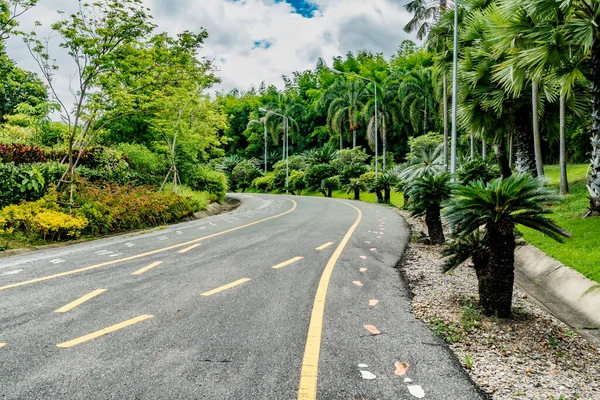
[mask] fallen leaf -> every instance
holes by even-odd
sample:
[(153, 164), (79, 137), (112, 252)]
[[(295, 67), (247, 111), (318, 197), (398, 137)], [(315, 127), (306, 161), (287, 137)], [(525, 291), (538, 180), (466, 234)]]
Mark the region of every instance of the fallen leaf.
[(359, 281), (353, 281), (353, 283), (357, 286), (363, 287), (362, 286), (364, 285)]
[(369, 300), (369, 306), (374, 306), (378, 304), (379, 302), (379, 300), (374, 299), (370, 299), (372, 300)]
[(408, 369), (409, 365), (408, 363), (404, 362), (396, 362), (395, 365), (396, 368), (395, 373), (397, 376), (401, 376), (405, 375)]
[(376, 378), (376, 376), (370, 372), (368, 371), (362, 371), (362, 370), (360, 371), (362, 379), (369, 380), (377, 379)]
[(377, 336), (375, 335), (380, 335), (381, 333), (375, 326), (371, 325), (366, 325), (364, 326), (372, 335)]
[(417, 398), (423, 398), (425, 397), (425, 393), (421, 386), (417, 385), (411, 385), (407, 387), (410, 393), (410, 394)]

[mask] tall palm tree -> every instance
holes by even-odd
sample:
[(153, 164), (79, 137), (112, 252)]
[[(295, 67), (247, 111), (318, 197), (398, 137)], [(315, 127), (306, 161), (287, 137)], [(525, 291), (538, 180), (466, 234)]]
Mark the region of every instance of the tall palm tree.
[(478, 276), (480, 304), (486, 315), (504, 318), (511, 316), (512, 295), (514, 284), (514, 254), (516, 242), (515, 229), (519, 224), (541, 232), (560, 242), (570, 235), (551, 219), (544, 216), (551, 212), (546, 206), (561, 200), (552, 191), (544, 187), (541, 181), (527, 174), (515, 175), (505, 179), (497, 178), (486, 184), (479, 180), (467, 186), (459, 186), (455, 191), (455, 198), (446, 203), (444, 214), (455, 235), (460, 238), (468, 236), (485, 227), (485, 247), (487, 251), (487, 264)]
[(410, 122), (415, 132), (419, 132), (421, 125), (423, 128), (422, 134), (428, 133), (430, 119), (432, 114), (436, 108), (435, 98), (433, 88), (433, 80), (432, 76), (433, 72), (431, 68), (425, 68), (410, 72), (403, 77), (402, 76), (398, 91), (398, 96), (401, 100), (403, 114)]
[[(304, 111), (302, 105), (295, 101), (294, 97), (279, 93), (274, 104), (271, 104), (266, 107), (267, 111), (264, 117), (264, 122), (267, 126), (267, 130), (271, 133), (272, 138), (275, 144), (279, 144), (279, 137), (282, 137), (283, 145), (285, 147), (289, 144), (285, 142), (286, 129), (288, 134), (291, 133), (290, 137), (294, 142), (299, 130), (299, 126), (297, 120), (291, 116), (295, 114), (300, 114)], [(283, 158), (290, 151), (287, 149), (283, 151)], [(280, 115), (288, 117), (283, 119)]]
[(364, 107), (365, 101), (367, 97), (367, 92), (364, 83), (361, 81), (353, 79), (346, 80), (338, 79), (323, 96), (322, 101), (329, 103), (327, 118), (328, 124), (331, 130), (340, 135), (340, 151), (342, 148), (342, 141), (341, 137), (346, 124), (349, 129), (352, 133), (353, 143), (353, 148), (356, 148), (357, 136), (357, 130), (361, 115), (361, 111)]
[[(388, 131), (399, 124), (401, 120), (401, 106), (398, 100), (398, 94), (399, 82), (392, 76), (377, 87), (378, 95), (378, 130), (382, 140), (383, 154), (383, 171), (387, 168), (387, 154)], [(363, 111), (364, 116), (372, 115), (367, 126), (367, 136), (370, 148), (374, 149), (375, 145), (375, 122), (374, 113), (375, 105), (373, 96), (366, 104)]]

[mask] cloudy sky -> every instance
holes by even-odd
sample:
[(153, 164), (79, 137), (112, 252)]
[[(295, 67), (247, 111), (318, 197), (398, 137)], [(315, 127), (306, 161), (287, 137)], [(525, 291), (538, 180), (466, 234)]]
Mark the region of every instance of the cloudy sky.
[[(263, 81), (282, 87), (281, 74), (290, 75), (293, 71), (313, 69), (319, 56), (331, 62), (332, 57), (364, 49), (384, 53), (387, 57), (393, 54), (403, 39), (414, 39), (401, 30), (411, 16), (402, 7), (408, 0), (143, 0), (151, 11), (159, 30), (175, 34), (184, 30), (197, 30), (202, 27), (208, 30), (209, 38), (203, 51), (206, 58), (213, 60), (223, 83), (216, 89), (228, 91), (233, 88), (246, 89)], [(39, 0), (39, 5), (22, 18), (22, 29), (31, 31), (34, 21), (40, 21), (45, 27), (59, 18), (55, 10), (74, 11), (78, 0)], [(36, 66), (20, 39), (11, 39), (9, 43), (9, 54), (24, 68), (36, 71)], [(55, 51), (60, 69), (58, 79), (66, 85), (72, 70), (67, 58)]]

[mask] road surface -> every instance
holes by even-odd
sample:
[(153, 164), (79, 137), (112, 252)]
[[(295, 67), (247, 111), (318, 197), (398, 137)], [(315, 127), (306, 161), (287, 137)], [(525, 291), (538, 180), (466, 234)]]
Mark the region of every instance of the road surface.
[(409, 293), (394, 267), (409, 240), (409, 230), (396, 212), (382, 206), (343, 200), (289, 196), (243, 195), (243, 205), (235, 212), (174, 225), (145, 234), (119, 236), (0, 259), (0, 399), (324, 399), (412, 399), (421, 397), (432, 399), (478, 399), (482, 398), (440, 340), (411, 315)]

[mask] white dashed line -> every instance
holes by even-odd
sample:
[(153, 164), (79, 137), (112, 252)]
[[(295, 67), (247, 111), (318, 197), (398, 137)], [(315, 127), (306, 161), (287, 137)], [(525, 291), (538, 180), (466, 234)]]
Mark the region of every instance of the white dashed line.
[(109, 255), (109, 257), (116, 257), (122, 255), (122, 253), (117, 253)]
[(170, 239), (166, 236), (161, 236), (163, 237), (160, 237), (157, 239), (163, 241), (161, 240), (166, 240)]
[(5, 276), (10, 275), (17, 274), (23, 271), (22, 269), (20, 270), (18, 270), (8, 271), (4, 273), (0, 274), (0, 276)]
[(100, 255), (105, 255), (113, 253), (112, 251), (104, 250), (100, 251), (95, 252), (95, 254)]
[(133, 243), (126, 243), (125, 246), (128, 247), (132, 247), (136, 245)]
[(60, 259), (54, 259), (56, 260), (51, 260), (50, 263), (55, 264), (55, 265), (61, 263), (66, 262), (66, 260)]

